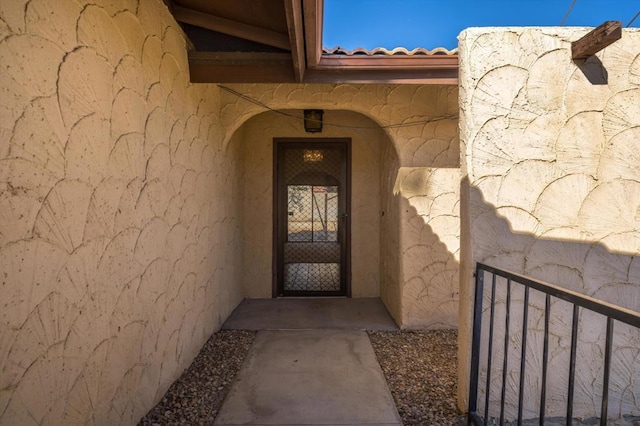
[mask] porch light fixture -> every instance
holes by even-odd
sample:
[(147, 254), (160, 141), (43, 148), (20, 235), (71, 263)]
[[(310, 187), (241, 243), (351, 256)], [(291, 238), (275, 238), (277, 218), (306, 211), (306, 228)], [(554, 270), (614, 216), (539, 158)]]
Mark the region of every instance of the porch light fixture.
[(303, 110), (304, 116), (304, 127), (306, 132), (313, 133), (321, 132), (323, 125), (323, 110), (317, 110)]
[(304, 150), (303, 154), (303, 158), (304, 162), (310, 162), (314, 163), (321, 162), (323, 159), (323, 152), (320, 150)]

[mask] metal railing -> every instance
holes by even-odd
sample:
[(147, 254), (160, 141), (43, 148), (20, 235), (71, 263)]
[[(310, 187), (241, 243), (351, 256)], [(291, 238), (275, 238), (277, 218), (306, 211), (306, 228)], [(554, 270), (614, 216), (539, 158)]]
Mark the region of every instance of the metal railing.
[[(544, 321), (541, 380), (539, 392), (540, 400), (538, 409), (540, 425), (544, 424), (545, 420), (547, 393), (547, 383), (549, 375), (549, 339), (551, 305), (552, 297), (571, 303), (572, 309), (570, 353), (567, 386), (566, 424), (570, 425), (573, 421), (576, 366), (576, 352), (578, 340), (579, 316), (582, 309), (600, 314), (606, 318), (606, 334), (604, 346), (604, 365), (600, 419), (601, 426), (607, 424), (614, 324), (617, 321), (640, 329), (640, 313), (613, 305), (576, 292), (514, 273), (478, 263), (475, 274), (476, 283), (474, 307), (469, 402), (468, 424), (486, 425), (499, 419), (499, 424), (505, 424), (505, 404), (507, 388), (507, 373), (510, 333), (510, 322), (513, 316), (521, 314), (517, 319), (522, 321), (519, 382), (518, 380), (517, 425), (522, 424), (526, 365), (530, 289), (543, 293), (545, 298), (543, 317)], [(502, 370), (499, 418), (489, 419), (489, 405), (491, 386), (491, 373), (494, 348), (493, 342), (496, 308), (496, 277), (502, 277), (506, 282), (506, 296), (504, 302), (504, 331), (504, 351), (502, 355)], [(484, 391), (484, 418), (478, 411), (478, 398), (480, 386), (480, 363), (483, 332), (483, 306), (485, 273), (491, 280), (491, 292), (489, 310), (488, 339), (486, 339), (486, 381)], [(522, 304), (522, 312), (512, 312), (513, 284), (524, 286), (524, 294)]]

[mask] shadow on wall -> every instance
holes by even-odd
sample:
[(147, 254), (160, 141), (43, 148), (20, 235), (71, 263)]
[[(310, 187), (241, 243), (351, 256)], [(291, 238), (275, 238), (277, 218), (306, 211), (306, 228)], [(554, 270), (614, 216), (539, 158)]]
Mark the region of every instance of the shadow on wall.
[(437, 210), (438, 199), (431, 200), (431, 209), (421, 214), (412, 204), (412, 199), (396, 194), (394, 198), (400, 207), (404, 225), (401, 229), (401, 259), (403, 275), (402, 280), (402, 328), (455, 329), (458, 324), (459, 296), (459, 262), (458, 258), (459, 236), (459, 217), (456, 212), (458, 205), (457, 201), (444, 212)]
[[(398, 257), (399, 299), (402, 310), (400, 324), (402, 328), (456, 328), (458, 324), (459, 298), (460, 198), (460, 154), (456, 120), (448, 119), (429, 123), (423, 130), (408, 138), (400, 151), (402, 159), (391, 173), (384, 173), (390, 180), (385, 181), (383, 191), (387, 191), (389, 202), (383, 204), (386, 213), (398, 214), (385, 220), (397, 223), (396, 236), (398, 243), (394, 246)], [(383, 255), (383, 267), (387, 259)]]
[[(633, 310), (640, 311), (640, 291), (636, 285), (640, 280), (640, 258), (635, 255), (636, 247), (631, 246), (628, 253), (608, 249), (602, 242), (591, 242), (562, 237), (564, 228), (557, 228), (538, 236), (520, 232), (513, 232), (513, 229), (539, 229), (540, 225), (535, 217), (522, 209), (508, 206), (496, 208), (492, 205), (485, 202), (481, 192), (476, 188), (470, 187), (470, 234), (473, 250), (472, 255), (474, 260), (534, 277)], [(570, 228), (571, 233), (575, 235), (575, 228)], [(630, 244), (636, 240), (629, 239)]]
[(588, 58), (584, 60), (576, 60), (575, 62), (578, 67), (582, 72), (589, 82), (594, 85), (608, 85), (608, 72), (604, 66), (604, 65), (597, 56), (593, 55)]
[(399, 254), (400, 240), (400, 218), (399, 197), (394, 196), (393, 190), (397, 177), (399, 166), (398, 154), (392, 143), (384, 145), (381, 155), (381, 178), (380, 191), (381, 195), (380, 204), (381, 211), (380, 226), (380, 297), (397, 324), (402, 326), (402, 320), (400, 278), (400, 258)]
[(400, 269), (401, 273), (402, 328), (456, 328), (458, 323), (460, 222), (459, 209), (459, 168), (399, 167), (393, 191), (393, 203), (399, 210)]
[[(636, 311), (640, 310), (640, 261), (636, 256), (612, 252), (601, 244), (562, 238), (513, 232), (512, 228), (536, 230), (535, 218), (527, 212), (511, 207), (496, 208), (485, 201), (481, 191), (464, 181), (462, 191), (469, 190), (469, 210), (462, 215), (463, 219), (469, 214), (470, 262), (479, 262), (520, 273)], [(514, 285), (511, 296), (510, 327), (505, 331), (506, 281), (498, 280), (496, 290), (494, 342), (492, 361), (489, 416), (495, 417), (499, 415), (505, 333), (509, 334), (506, 410), (508, 420), (517, 417), (521, 346), (522, 342), (522, 319), (524, 291), (522, 286)], [(588, 418), (599, 417), (602, 395), (606, 322), (604, 317), (582, 310), (579, 319), (574, 402), (574, 416)], [(640, 416), (640, 407), (636, 403), (640, 393), (640, 330), (616, 322), (609, 395), (609, 418), (619, 418), (626, 415)], [(566, 412), (570, 352), (572, 309), (569, 303), (554, 299), (551, 307), (549, 349), (549, 367), (547, 395), (547, 417), (562, 417)], [(529, 306), (525, 383), (524, 418), (538, 418), (544, 332), (544, 295), (532, 290)], [(486, 378), (490, 286), (486, 286), (484, 295), (480, 382), (483, 388)], [(460, 341), (460, 359), (466, 363), (470, 341)], [(463, 275), (463, 285), (474, 291), (471, 271), (467, 269)], [(480, 388), (479, 407), (484, 407), (484, 390)], [(470, 315), (473, 306), (466, 307)], [(469, 263), (466, 268), (475, 266)]]

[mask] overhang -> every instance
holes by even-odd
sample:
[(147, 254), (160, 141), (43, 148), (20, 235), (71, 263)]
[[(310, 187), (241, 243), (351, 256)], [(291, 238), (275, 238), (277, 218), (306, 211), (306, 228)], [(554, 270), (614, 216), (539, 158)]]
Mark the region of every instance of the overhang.
[(418, 49), (411, 51), (401, 48), (390, 50), (379, 48), (373, 50), (357, 49), (350, 51), (338, 48), (324, 49), (322, 43), (323, 0), (226, 0), (213, 2), (206, 0), (164, 0), (170, 11), (182, 27), (189, 41), (190, 48), (188, 54), (191, 81), (195, 83), (389, 83), (458, 85), (458, 56), (456, 50), (451, 51), (441, 48), (432, 50)]

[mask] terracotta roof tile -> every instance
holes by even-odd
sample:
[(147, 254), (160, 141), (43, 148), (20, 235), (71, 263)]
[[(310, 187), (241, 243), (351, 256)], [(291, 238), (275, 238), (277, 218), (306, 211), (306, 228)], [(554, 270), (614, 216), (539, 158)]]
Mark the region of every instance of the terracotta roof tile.
[(354, 56), (358, 55), (375, 56), (423, 56), (446, 55), (456, 55), (458, 51), (457, 48), (450, 50), (440, 47), (430, 50), (423, 48), (416, 48), (410, 51), (403, 47), (398, 47), (391, 50), (381, 47), (376, 48), (369, 50), (361, 47), (349, 50), (337, 46), (331, 49), (323, 47), (323, 54)]

